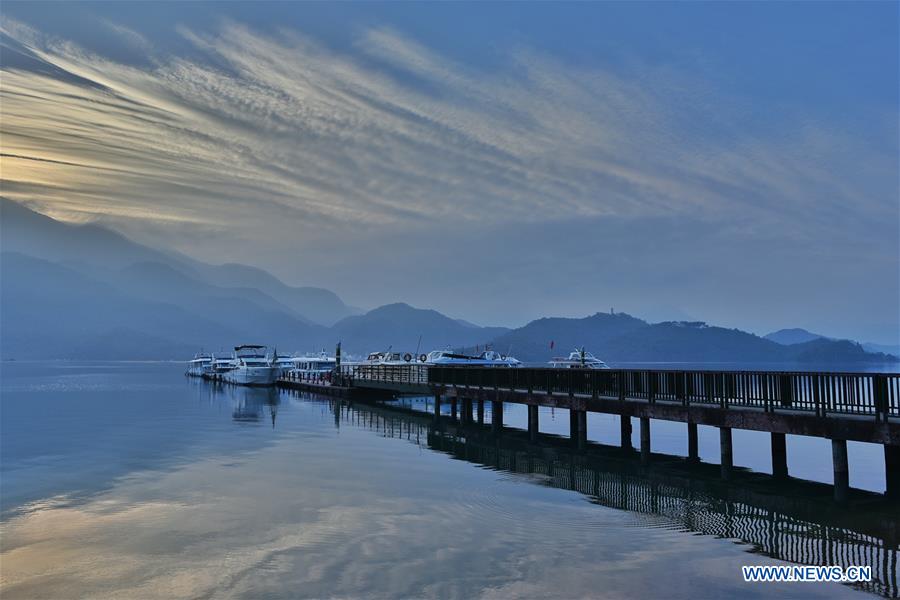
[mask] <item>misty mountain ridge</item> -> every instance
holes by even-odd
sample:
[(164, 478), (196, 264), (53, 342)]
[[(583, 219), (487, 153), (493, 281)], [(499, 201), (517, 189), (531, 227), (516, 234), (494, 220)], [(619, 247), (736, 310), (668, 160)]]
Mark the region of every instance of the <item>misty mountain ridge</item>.
[(808, 342), (825, 338), (825, 336), (811, 332), (805, 329), (799, 328), (788, 328), (776, 331), (763, 336), (766, 339), (784, 345), (789, 345)]
[[(780, 330), (767, 334), (764, 338), (783, 345), (790, 345), (806, 343), (818, 340), (825, 340), (837, 342), (846, 342), (857, 343), (852, 340), (844, 340), (837, 338), (825, 336), (821, 334), (811, 332), (802, 328), (789, 328)], [(900, 357), (900, 344), (879, 344), (868, 342), (860, 342), (859, 344), (866, 352), (888, 354), (896, 357)]]
[(833, 340), (807, 333), (811, 339), (788, 345), (738, 330), (710, 326), (701, 322), (651, 323), (624, 313), (599, 313), (581, 318), (543, 317), (518, 328), (484, 327), (431, 310), (402, 303), (387, 304), (356, 316), (335, 294), (322, 288), (289, 286), (261, 268), (237, 264), (209, 265), (184, 256), (148, 248), (104, 227), (62, 223), (0, 198), (0, 240), (3, 258), (0, 264), (0, 352), (3, 358), (135, 359), (185, 359), (202, 347), (208, 350), (226, 349), (237, 343), (258, 342), (274, 345), (283, 353), (331, 348), (340, 340), (348, 353), (361, 354), (390, 347), (404, 351), (427, 351), (446, 347), (476, 349), (487, 345), (530, 362), (542, 362), (582, 345), (606, 361), (781, 362), (884, 362), (892, 358), (867, 352), (854, 342)]
[[(348, 317), (337, 323), (332, 329), (336, 339), (344, 340), (349, 349), (385, 350), (387, 344), (392, 344), (394, 349), (411, 352), (417, 349), (421, 352), (439, 348), (481, 343), (508, 332), (508, 328), (496, 327), (480, 327), (448, 317), (434, 310), (416, 308), (404, 303), (395, 303), (376, 308), (362, 315)], [(419, 340), (420, 335), (423, 343), (427, 343), (427, 347), (421, 347)]]
[(235, 293), (246, 296), (246, 289), (255, 289), (258, 293), (270, 296), (269, 300), (260, 300), (265, 304), (276, 302), (290, 309), (295, 316), (318, 324), (329, 325), (356, 312), (345, 305), (337, 295), (323, 288), (289, 286), (261, 268), (232, 263), (213, 266), (172, 251), (164, 252), (135, 242), (119, 233), (95, 224), (74, 225), (58, 221), (0, 196), (0, 250), (14, 252), (65, 265), (99, 279), (115, 278), (114, 272), (139, 263), (155, 263), (166, 266), (197, 282), (225, 289), (234, 288), (244, 291)]

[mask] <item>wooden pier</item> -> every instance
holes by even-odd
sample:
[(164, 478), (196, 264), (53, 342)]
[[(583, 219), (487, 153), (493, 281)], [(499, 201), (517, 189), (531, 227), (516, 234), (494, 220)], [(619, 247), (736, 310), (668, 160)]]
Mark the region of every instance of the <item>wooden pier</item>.
[(528, 406), (528, 433), (535, 439), (539, 430), (537, 406), (569, 409), (571, 443), (581, 449), (587, 442), (587, 411), (621, 416), (621, 447), (631, 449), (632, 417), (640, 420), (640, 458), (646, 465), (651, 459), (651, 422), (656, 419), (686, 423), (690, 461), (698, 461), (697, 425), (718, 427), (720, 434), (720, 478), (728, 480), (733, 472), (732, 429), (742, 429), (769, 432), (771, 436), (772, 471), (777, 477), (788, 478), (785, 434), (802, 435), (831, 439), (835, 501), (845, 503), (850, 492), (847, 446), (848, 440), (883, 444), (885, 460), (886, 496), (900, 499), (900, 374), (854, 373), (652, 370), (449, 367), (411, 364), (342, 366), (334, 381), (338, 386), (396, 394), (432, 395), (436, 417), (443, 402), (450, 402), (452, 418), (472, 423), (476, 409), (478, 422), (483, 422), (484, 404), (491, 401), (492, 430), (503, 431), (503, 404), (512, 403)]
[(286, 374), (277, 380), (276, 384), (282, 388), (296, 390), (313, 392), (319, 394), (344, 398), (350, 398), (357, 392), (362, 390), (348, 385), (340, 385), (328, 380), (317, 378), (306, 378)]

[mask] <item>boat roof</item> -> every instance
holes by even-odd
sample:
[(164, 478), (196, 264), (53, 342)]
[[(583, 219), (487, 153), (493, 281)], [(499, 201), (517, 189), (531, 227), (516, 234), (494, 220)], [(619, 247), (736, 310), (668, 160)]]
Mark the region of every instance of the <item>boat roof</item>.
[(242, 349), (263, 349), (267, 347), (265, 345), (261, 345), (247, 344), (248, 345), (235, 346), (233, 350), (238, 351)]

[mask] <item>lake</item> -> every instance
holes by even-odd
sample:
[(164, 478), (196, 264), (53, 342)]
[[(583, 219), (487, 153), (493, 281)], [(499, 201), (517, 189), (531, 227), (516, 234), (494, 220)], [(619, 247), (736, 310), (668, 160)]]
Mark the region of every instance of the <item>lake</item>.
[[(215, 385), (183, 376), (183, 363), (3, 363), (0, 414), (0, 504), (2, 528), (0, 572), (3, 598), (122, 597), (364, 597), (369, 598), (574, 597), (857, 597), (898, 595), (897, 518), (877, 498), (837, 511), (825, 486), (796, 482), (778, 485), (752, 473), (728, 485), (717, 480), (718, 438), (716, 430), (700, 427), (700, 454), (707, 467), (688, 468), (675, 456), (647, 470), (618, 450), (618, 417), (589, 414), (589, 450), (580, 454), (552, 434), (568, 434), (568, 412), (541, 408), (540, 424), (545, 438), (538, 447), (524, 443), (525, 407), (507, 406), (503, 418), (510, 429), (500, 436), (432, 422), (426, 398), (384, 403), (339, 401), (305, 393)], [(872, 565), (876, 580), (867, 585), (744, 583), (741, 565), (796, 564)], [(792, 476), (827, 483), (832, 480), (829, 441), (789, 436), (788, 459)], [(884, 490), (884, 456), (879, 445), (849, 444), (851, 486), (876, 492)], [(770, 472), (767, 435), (734, 430), (734, 464), (762, 473)], [(687, 442), (683, 424), (653, 421), (653, 452), (684, 456)]]

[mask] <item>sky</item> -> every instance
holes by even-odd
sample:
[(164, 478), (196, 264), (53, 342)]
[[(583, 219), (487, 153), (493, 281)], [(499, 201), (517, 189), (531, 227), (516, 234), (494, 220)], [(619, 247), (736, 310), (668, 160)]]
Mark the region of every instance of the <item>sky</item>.
[(482, 324), (517, 326), (539, 316), (580, 316), (614, 309), (652, 320), (693, 319), (764, 333), (783, 327), (804, 327), (824, 334), (884, 343), (900, 342), (900, 128), (898, 3), (333, 3), (6, 3), (2, 4), (0, 115), (2, 195), (59, 219), (106, 224), (141, 242), (216, 263), (239, 262), (263, 267), (291, 284), (327, 287), (362, 309), (400, 300)]

